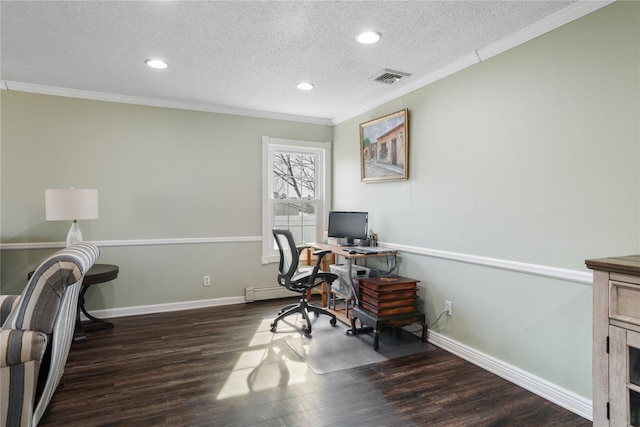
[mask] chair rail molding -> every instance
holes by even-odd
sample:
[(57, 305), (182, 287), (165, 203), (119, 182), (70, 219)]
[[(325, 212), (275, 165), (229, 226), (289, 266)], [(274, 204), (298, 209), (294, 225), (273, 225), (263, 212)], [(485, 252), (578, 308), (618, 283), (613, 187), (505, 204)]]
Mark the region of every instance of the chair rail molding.
[(523, 273), (536, 275), (591, 285), (593, 280), (593, 276), (591, 272), (574, 270), (521, 262), (460, 253), (403, 245), (380, 242), (379, 245), (395, 249), (403, 253), (408, 253), (478, 265)]
[[(380, 242), (380, 246), (384, 246), (406, 253), (444, 259), (472, 264), (530, 274), (591, 285), (593, 281), (593, 274), (589, 271), (581, 271), (501, 259), (413, 246)], [(90, 241), (100, 247), (116, 247), (139, 246), (166, 245), (210, 244), (227, 243), (262, 243), (262, 236), (234, 236), (230, 237), (171, 238)], [(65, 242), (26, 242), (22, 243), (0, 243), (0, 250), (23, 250), (46, 249), (57, 249), (65, 246)]]
[[(211, 237), (189, 238), (173, 238), (151, 239), (113, 240), (90, 241), (100, 247), (115, 247), (138, 246), (169, 245), (205, 244), (220, 243), (231, 243), (262, 242), (262, 236), (237, 236), (233, 237)], [(65, 242), (27, 242), (23, 243), (0, 243), (0, 250), (22, 250), (43, 249), (58, 248), (66, 246)]]

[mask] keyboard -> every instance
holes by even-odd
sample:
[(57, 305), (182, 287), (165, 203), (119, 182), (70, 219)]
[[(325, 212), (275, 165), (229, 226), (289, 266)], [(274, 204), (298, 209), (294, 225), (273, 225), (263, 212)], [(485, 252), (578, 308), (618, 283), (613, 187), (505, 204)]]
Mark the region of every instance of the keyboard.
[(356, 246), (349, 249), (352, 250), (359, 254), (365, 254), (363, 255), (372, 254), (391, 253), (395, 253), (396, 251), (392, 249), (388, 248), (378, 247), (370, 247)]

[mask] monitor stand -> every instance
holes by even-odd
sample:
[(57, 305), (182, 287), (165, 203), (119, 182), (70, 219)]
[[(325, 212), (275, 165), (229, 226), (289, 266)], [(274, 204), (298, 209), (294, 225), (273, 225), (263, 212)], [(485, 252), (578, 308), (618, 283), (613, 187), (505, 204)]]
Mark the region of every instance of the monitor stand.
[(356, 246), (356, 245), (353, 238), (348, 238), (347, 237), (346, 242), (340, 243), (339, 246), (345, 246), (347, 247), (352, 246)]

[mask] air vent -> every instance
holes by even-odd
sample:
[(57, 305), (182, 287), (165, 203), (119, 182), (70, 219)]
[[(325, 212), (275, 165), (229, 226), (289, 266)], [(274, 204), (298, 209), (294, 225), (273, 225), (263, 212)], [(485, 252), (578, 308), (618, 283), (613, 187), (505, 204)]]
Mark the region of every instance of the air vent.
[(393, 84), (397, 82), (406, 77), (410, 77), (410, 74), (387, 69), (385, 69), (376, 75), (372, 80), (382, 83), (387, 84)]

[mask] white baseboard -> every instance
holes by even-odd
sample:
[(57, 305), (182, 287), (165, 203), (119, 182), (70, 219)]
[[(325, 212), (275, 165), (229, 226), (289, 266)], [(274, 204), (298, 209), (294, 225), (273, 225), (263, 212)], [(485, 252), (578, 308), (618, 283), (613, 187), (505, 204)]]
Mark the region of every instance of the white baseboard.
[[(241, 297), (228, 297), (221, 298), (202, 300), (150, 305), (119, 308), (110, 309), (94, 310), (90, 311), (90, 314), (98, 318), (115, 318), (120, 317), (176, 311), (193, 309), (210, 307), (237, 304), (245, 303), (245, 298)], [(83, 314), (83, 320), (88, 320), (85, 318)]]
[[(167, 312), (211, 307), (245, 303), (263, 300), (299, 296), (300, 294), (289, 291), (281, 286), (267, 286), (261, 287), (247, 286), (245, 289), (245, 297), (240, 296), (181, 302), (128, 307), (97, 310), (92, 310), (90, 314), (99, 318), (113, 318)], [(82, 314), (82, 321), (88, 319)]]
[(301, 294), (290, 291), (285, 288), (281, 286), (277, 285), (278, 286), (269, 286), (259, 287), (249, 286), (245, 287), (245, 302), (253, 302), (255, 301), (299, 296)]
[(429, 342), (490, 372), (540, 396), (588, 420), (593, 420), (593, 405), (592, 401), (509, 364), (465, 345), (459, 342), (430, 330), (429, 335)]

